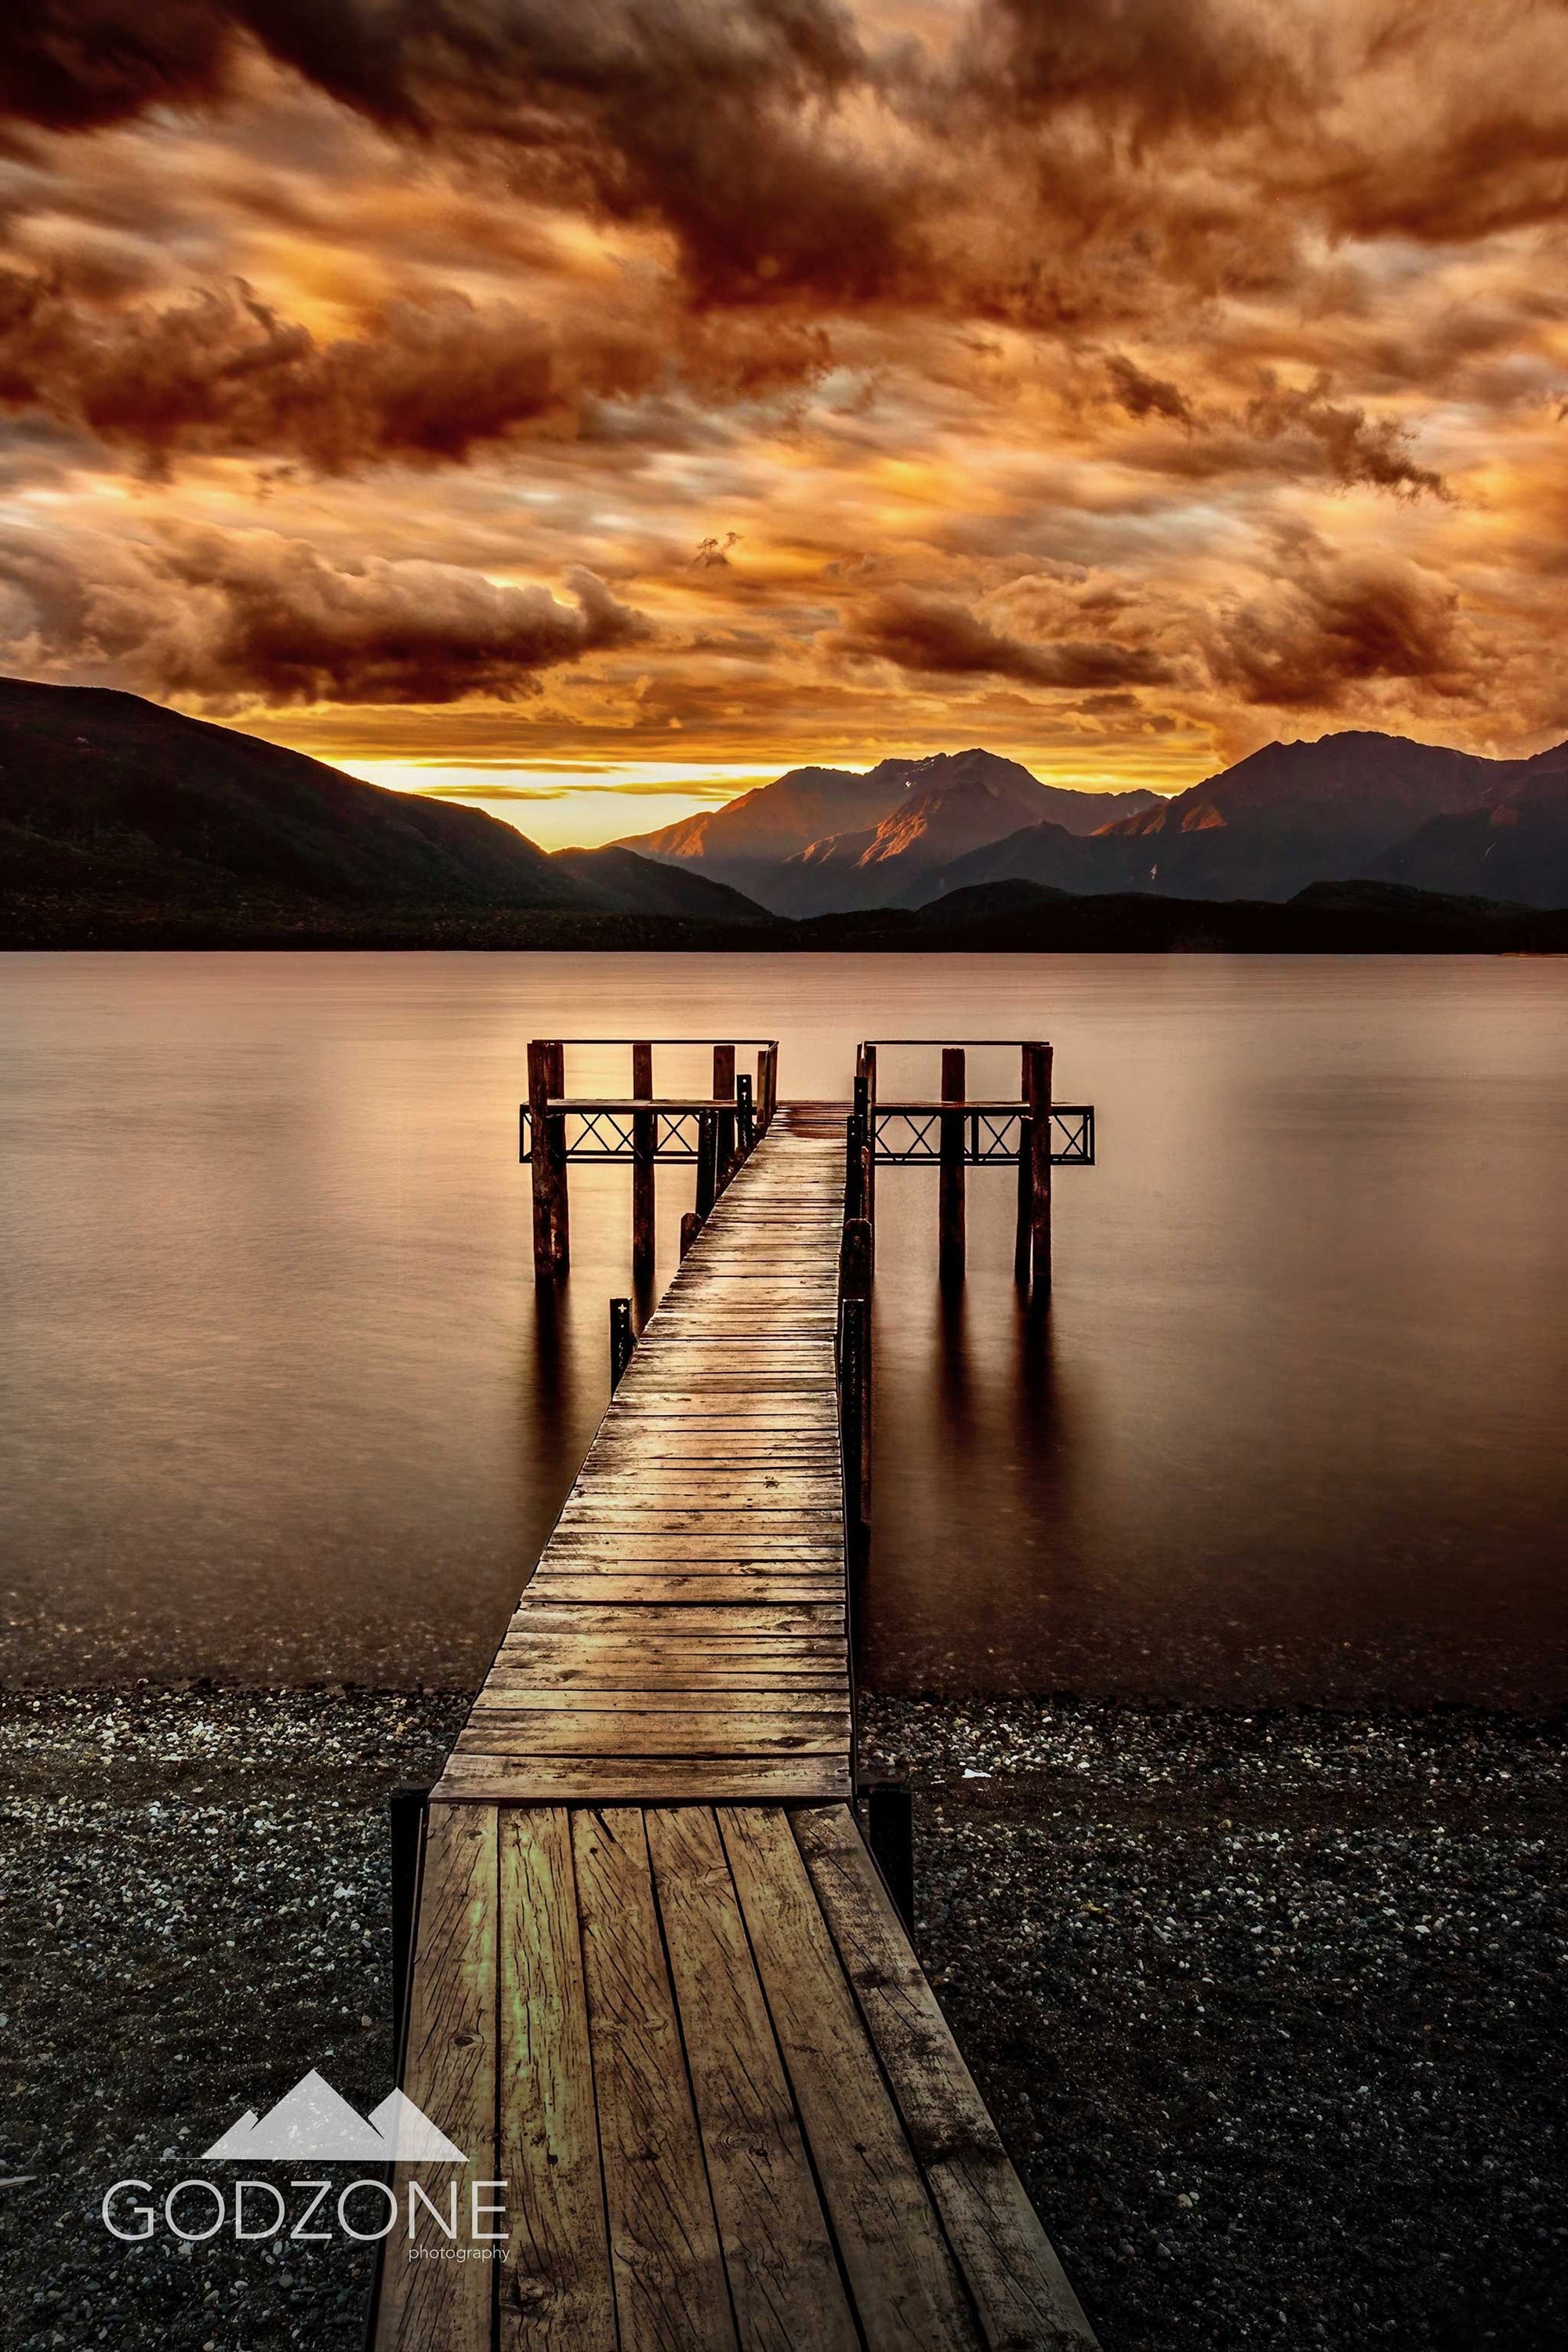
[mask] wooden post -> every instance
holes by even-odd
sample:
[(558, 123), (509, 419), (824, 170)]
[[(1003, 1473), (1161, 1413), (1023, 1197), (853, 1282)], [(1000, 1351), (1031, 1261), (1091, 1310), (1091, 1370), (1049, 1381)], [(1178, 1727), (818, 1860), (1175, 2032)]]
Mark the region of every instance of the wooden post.
[(871, 1508), (872, 1359), (869, 1302), (872, 1278), (872, 1234), (869, 1221), (862, 1217), (847, 1220), (842, 1233), (839, 1268), (841, 1302), (863, 1309), (850, 1342), (851, 1354), (840, 1366), (840, 1389), (847, 1401), (853, 1382), (858, 1449), (853, 1482), (847, 1454), (846, 1461), (846, 1482), (852, 1517), (857, 1516), (862, 1529), (869, 1526)]
[(610, 1364), (610, 1383), (613, 1395), (631, 1360), (635, 1344), (632, 1322), (632, 1303), (629, 1297), (614, 1297), (609, 1304)]
[(699, 1112), (698, 1130), (695, 1213), (700, 1225), (711, 1212), (717, 1193), (717, 1168), (716, 1160), (718, 1115), (712, 1108)]
[(553, 1171), (546, 1105), (549, 1087), (549, 1067), (546, 1045), (538, 1041), (530, 1041), (527, 1050), (531, 1148), (531, 1170), (534, 1273), (537, 1283), (550, 1280), (553, 1273), (553, 1230), (552, 1194)]
[[(547, 1117), (552, 1169), (552, 1271), (560, 1276), (567, 1273), (570, 1264), (570, 1244), (566, 1130), (566, 1118), (563, 1112), (553, 1112)], [(564, 1096), (564, 1045), (554, 1040), (544, 1046), (550, 1096), (558, 1099)]]
[(914, 1875), (911, 1792), (907, 1780), (872, 1782), (867, 1789), (867, 1843), (907, 1932), (912, 1934), (914, 1924)]
[(683, 1260), (700, 1232), (702, 1221), (694, 1210), (684, 1213), (681, 1220), (679, 1238), (679, 1258)]
[(756, 1089), (757, 1122), (759, 1135), (765, 1133), (772, 1118), (772, 1107), (770, 1090), (771, 1069), (773, 1049), (765, 1045), (758, 1051)]
[(846, 1220), (859, 1220), (864, 1214), (863, 1197), (864, 1160), (858, 1124), (852, 1113), (846, 1122), (846, 1141), (844, 1213)]
[[(650, 1111), (633, 1114), (632, 1223), (632, 1267), (635, 1282), (647, 1281), (654, 1273), (656, 1243), (656, 1115)], [(634, 1098), (651, 1098), (653, 1092), (653, 1049), (650, 1043), (634, 1043), (632, 1049), (632, 1092)]]
[(738, 1159), (742, 1160), (749, 1156), (756, 1142), (755, 1116), (752, 1079), (748, 1074), (741, 1073), (736, 1079)]
[(1017, 1284), (1026, 1288), (1030, 1277), (1033, 1193), (1032, 1119), (1028, 1110), (1021, 1114), (1017, 1161), (1017, 1185), (1015, 1265), (1015, 1277)]
[[(732, 1100), (735, 1095), (736, 1053), (733, 1044), (716, 1045), (713, 1049), (713, 1096), (716, 1100)], [(716, 1190), (721, 1191), (729, 1181), (735, 1152), (735, 1122), (732, 1114), (721, 1111), (718, 1115)]]
[(1030, 1108), (1030, 1240), (1032, 1284), (1037, 1290), (1048, 1293), (1052, 1278), (1051, 1225), (1052, 1077), (1053, 1054), (1049, 1044), (1035, 1044), (1026, 1048), (1028, 1073), (1026, 1090)]
[(395, 1789), (388, 1797), (391, 1874), (393, 2018), (394, 2044), (401, 2053), (407, 2021), (408, 2000), (430, 1787), (426, 1785), (406, 1785)]
[(869, 1437), (866, 1416), (869, 1391), (869, 1304), (865, 1298), (844, 1297), (839, 1311), (839, 1395), (845, 1506), (852, 1552), (859, 1555), (868, 1521)]
[(865, 1200), (865, 1213), (873, 1228), (873, 1255), (876, 1207), (876, 1113), (877, 1093), (877, 1047), (868, 1044), (861, 1047), (861, 1068), (867, 1088), (867, 1169)]
[[(943, 1110), (940, 1116), (939, 1236), (939, 1276), (943, 1283), (963, 1279), (965, 1259), (965, 1119), (962, 1110)], [(962, 1105), (966, 1098), (965, 1054), (962, 1047), (942, 1048), (941, 1097), (942, 1103)]]

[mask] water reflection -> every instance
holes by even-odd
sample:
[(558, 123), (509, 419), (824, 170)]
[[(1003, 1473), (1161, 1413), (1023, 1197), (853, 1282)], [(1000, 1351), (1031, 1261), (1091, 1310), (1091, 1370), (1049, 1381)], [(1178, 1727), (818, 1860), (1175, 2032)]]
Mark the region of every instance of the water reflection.
[[(875, 1503), (865, 1664), (885, 1687), (1122, 1690), (1215, 1696), (1561, 1696), (1568, 1691), (1563, 1577), (1568, 977), (1552, 961), (1240, 960), (101, 956), (8, 959), (0, 1169), (8, 1330), (0, 1448), (8, 1675), (68, 1682), (131, 1675), (469, 1682), (481, 1674), (607, 1396), (606, 1299), (631, 1291), (628, 1176), (611, 1167), (574, 1171), (572, 1277), (536, 1295), (515, 1120), (530, 1034), (743, 1029), (781, 1036), (785, 1093), (843, 1093), (861, 1034), (1051, 1035), (1060, 1095), (1099, 1105), (1100, 1166), (1058, 1178), (1056, 1286), (1047, 1313), (1026, 1310), (1012, 1280), (1014, 1186), (1007, 1170), (969, 1171), (967, 1280), (947, 1295), (937, 1282), (934, 1175), (890, 1169), (879, 1179)], [(660, 1175), (656, 1292), (675, 1263), (690, 1171)], [(626, 1057), (584, 1048), (568, 1068), (575, 1090), (623, 1093)], [(704, 1055), (660, 1057), (660, 1090), (700, 1087)], [(974, 1057), (970, 1093), (1010, 1091), (1016, 1065)], [(882, 1053), (883, 1094), (930, 1080)]]

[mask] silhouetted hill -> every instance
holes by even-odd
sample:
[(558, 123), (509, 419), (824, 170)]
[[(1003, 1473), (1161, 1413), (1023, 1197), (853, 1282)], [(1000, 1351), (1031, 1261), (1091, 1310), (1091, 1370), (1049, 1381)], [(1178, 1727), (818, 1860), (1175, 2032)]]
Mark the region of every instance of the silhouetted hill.
[[(1510, 795), (1493, 805), (1432, 819), (1374, 862), (1373, 873), (1428, 891), (1458, 892), (1509, 899), (1542, 908), (1568, 907), (1568, 771), (1562, 766), (1528, 777)], [(1562, 748), (1544, 757), (1562, 762)]]
[(616, 912), (674, 917), (710, 921), (771, 924), (774, 919), (767, 910), (738, 890), (701, 872), (654, 860), (616, 845), (591, 849), (571, 848), (551, 854), (550, 864), (604, 908)]
[(513, 827), (474, 810), (364, 784), (305, 756), (119, 692), (0, 680), (0, 844), (12, 895), (74, 903), (85, 910), (148, 906), (171, 914), (400, 906), (585, 909), (596, 901)]
[[(1542, 911), (1541, 898), (1567, 893), (1568, 750), (1525, 762), (1487, 762), (1399, 744), (1386, 791), (1361, 793), (1353, 779), (1379, 738), (1331, 739), (1354, 747), (1321, 760), (1258, 756), (1186, 800), (1200, 846), (1234, 835), (1247, 859), (1268, 849), (1247, 827), (1311, 801), (1314, 776), (1330, 775), (1327, 801), (1380, 807), (1382, 827), (1427, 799), (1484, 789), (1488, 803), (1426, 818), (1384, 851), (1384, 861), (1464, 886), (1434, 892), (1399, 877), (1315, 877), (1287, 903), (1156, 889), (1146, 862), (1167, 833), (1135, 817), (1091, 837), (1047, 821), (1013, 829), (984, 854), (1026, 857), (1045, 873), (977, 877), (921, 907), (864, 906), (796, 920), (777, 919), (690, 861), (653, 862), (622, 846), (546, 856), (511, 827), (474, 810), (367, 786), (300, 755), (121, 694), (0, 681), (0, 845), (8, 887), (3, 943), (11, 947), (218, 947), (714, 950), (1160, 950), (1265, 952), (1560, 951), (1568, 946), (1568, 913)], [(932, 882), (975, 861), (942, 862), (950, 839), (1047, 792), (1025, 770), (977, 753), (894, 763), (900, 800), (863, 846), (823, 849), (820, 866), (897, 879), (910, 863)], [(1106, 857), (1133, 860), (1134, 887), (1104, 887)], [(1499, 903), (1505, 880), (1516, 887), (1520, 904)]]

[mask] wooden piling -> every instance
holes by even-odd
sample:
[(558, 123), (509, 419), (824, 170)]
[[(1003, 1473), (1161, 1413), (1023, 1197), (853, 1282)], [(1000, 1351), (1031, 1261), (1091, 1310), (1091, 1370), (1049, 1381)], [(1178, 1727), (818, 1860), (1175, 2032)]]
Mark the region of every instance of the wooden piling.
[(741, 1073), (736, 1079), (737, 1160), (742, 1162), (754, 1148), (757, 1139), (755, 1107), (752, 1092), (752, 1081), (748, 1074)]
[(866, 1787), (867, 1842), (905, 1929), (912, 1934), (914, 1926), (914, 1872), (911, 1790), (908, 1780), (876, 1781)]
[(864, 1217), (864, 1155), (858, 1125), (852, 1113), (845, 1123), (845, 1176), (844, 1212), (846, 1220), (858, 1220)]
[(1030, 1278), (1034, 1288), (1042, 1294), (1049, 1291), (1052, 1276), (1051, 1222), (1052, 1081), (1053, 1053), (1049, 1044), (1032, 1044), (1025, 1049), (1026, 1071), (1025, 1092), (1029, 1107), (1030, 1134)]
[(872, 1234), (869, 1221), (861, 1216), (846, 1220), (841, 1239), (839, 1276), (840, 1302), (864, 1309), (849, 1339), (849, 1351), (840, 1366), (841, 1394), (847, 1401), (852, 1393), (856, 1437), (854, 1463), (846, 1454), (846, 1483), (853, 1517), (864, 1529), (870, 1522), (872, 1380), (870, 1300), (872, 1276)]
[(695, 1213), (700, 1225), (711, 1212), (718, 1191), (717, 1147), (718, 1138), (718, 1115), (712, 1108), (699, 1112), (698, 1120), (696, 1194)]
[[(940, 1116), (939, 1223), (939, 1276), (944, 1282), (963, 1279), (965, 1261), (965, 1211), (964, 1113), (944, 1108)], [(966, 1055), (962, 1046), (942, 1048), (941, 1097), (943, 1104), (963, 1105), (966, 1089)]]
[(609, 1304), (610, 1382), (613, 1395), (631, 1361), (635, 1344), (632, 1318), (632, 1303), (629, 1297), (614, 1297)]
[(1015, 1273), (1016, 1283), (1026, 1288), (1030, 1278), (1033, 1194), (1032, 1118), (1026, 1109), (1020, 1118), (1017, 1171)]
[[(564, 1275), (570, 1267), (570, 1244), (566, 1120), (563, 1111), (551, 1111), (546, 1118), (551, 1168), (552, 1265), (553, 1274)], [(550, 1041), (544, 1047), (549, 1095), (558, 1100), (565, 1095), (564, 1046), (561, 1041)]]
[(530, 1126), (530, 1153), (534, 1275), (537, 1282), (548, 1281), (552, 1275), (552, 1219), (551, 1208), (551, 1165), (546, 1109), (548, 1070), (543, 1044), (531, 1040), (527, 1046), (528, 1097)]
[(758, 1053), (756, 1090), (757, 1125), (759, 1136), (765, 1133), (773, 1117), (775, 1088), (776, 1048), (770, 1045), (761, 1048)]
[[(736, 1089), (736, 1049), (732, 1044), (714, 1045), (712, 1058), (712, 1088), (715, 1100), (726, 1101), (734, 1099)], [(718, 1115), (717, 1141), (716, 1191), (723, 1191), (733, 1171), (736, 1134), (734, 1116), (721, 1110)]]
[[(655, 1267), (656, 1236), (656, 1114), (635, 1112), (632, 1122), (633, 1146), (632, 1189), (632, 1269), (635, 1282), (651, 1279)], [(651, 1044), (639, 1042), (632, 1045), (632, 1092), (634, 1098), (651, 1098), (653, 1091), (653, 1049)]]
[(873, 1257), (876, 1209), (876, 1113), (877, 1093), (877, 1047), (868, 1043), (859, 1048), (859, 1073), (866, 1082), (867, 1106), (865, 1213), (872, 1226)]
[(839, 1383), (842, 1456), (846, 1514), (852, 1551), (858, 1551), (869, 1522), (869, 1303), (865, 1297), (844, 1297), (839, 1307)]

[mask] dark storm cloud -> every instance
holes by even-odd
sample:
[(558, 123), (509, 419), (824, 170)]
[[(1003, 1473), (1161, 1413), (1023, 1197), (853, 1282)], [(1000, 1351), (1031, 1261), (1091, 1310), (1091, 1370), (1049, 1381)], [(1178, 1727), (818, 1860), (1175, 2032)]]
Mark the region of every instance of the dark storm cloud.
[(334, 565), (307, 544), (263, 532), (231, 534), (197, 530), (171, 535), (158, 546), (80, 536), (62, 541), (16, 530), (0, 540), (0, 656), (36, 674), (58, 673), (222, 705), (331, 703), (448, 703), (477, 693), (508, 702), (537, 692), (540, 671), (646, 637), (648, 625), (589, 572), (566, 574), (574, 603), (563, 604), (542, 588), (505, 585), (448, 563), (372, 561), (357, 567)]
[(834, 105), (872, 78), (850, 17), (826, 0), (605, 0), (592, 7), (543, 0), (240, 0), (178, 1), (169, 21), (130, 0), (44, 0), (42, 9), (14, 12), (0, 37), (0, 97), (14, 113), (55, 128), (92, 128), (163, 103), (209, 102), (233, 82), (247, 40), (372, 122), (417, 140), (502, 150), (516, 184), (622, 218), (657, 220), (678, 237), (698, 297), (739, 302), (799, 289), (849, 300), (880, 290), (919, 260), (908, 189), (884, 163), (829, 135)]
[(909, 672), (1002, 677), (1038, 687), (1083, 688), (1154, 682), (1168, 677), (1166, 666), (1150, 651), (1109, 641), (1063, 641), (1034, 645), (1002, 635), (959, 603), (900, 590), (879, 597), (833, 641), (850, 656), (888, 659)]
[(1116, 403), (1128, 414), (1137, 419), (1155, 415), (1189, 426), (1195, 423), (1194, 413), (1183, 391), (1174, 383), (1152, 375), (1122, 353), (1110, 354), (1105, 364)]
[(1270, 378), (1246, 409), (1247, 429), (1265, 443), (1285, 442), (1302, 436), (1319, 447), (1331, 478), (1347, 486), (1360, 484), (1409, 497), (1447, 495), (1440, 474), (1415, 460), (1405, 429), (1392, 418), (1369, 419), (1363, 407), (1332, 402), (1329, 379), (1321, 373), (1308, 387), (1292, 389)]
[(158, 461), (180, 453), (294, 457), (325, 472), (346, 472), (375, 460), (454, 461), (552, 415), (568, 415), (584, 392), (605, 394), (641, 391), (658, 373), (659, 355), (630, 334), (584, 329), (582, 348), (563, 352), (546, 327), (510, 307), (479, 308), (459, 295), (387, 304), (367, 334), (324, 344), (241, 288), (202, 291), (167, 305), (98, 306), (78, 300), (57, 278), (0, 271), (0, 404), (35, 409)]
[(1340, 557), (1300, 539), (1279, 551), (1290, 574), (1222, 614), (1205, 651), (1215, 681), (1249, 704), (1333, 709), (1352, 688), (1381, 679), (1414, 681), (1448, 699), (1473, 691), (1472, 657), (1458, 627), (1457, 597), (1446, 583), (1409, 562), (1376, 556)]

